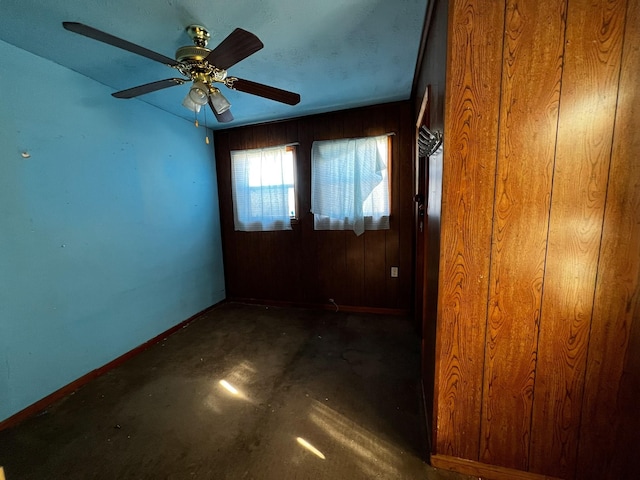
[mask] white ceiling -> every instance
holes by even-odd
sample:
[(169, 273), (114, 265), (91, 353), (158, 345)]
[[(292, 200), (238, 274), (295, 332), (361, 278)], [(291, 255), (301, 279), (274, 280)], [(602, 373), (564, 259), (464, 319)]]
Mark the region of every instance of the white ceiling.
[[(62, 21), (80, 22), (173, 58), (177, 47), (193, 44), (183, 29), (190, 24), (205, 25), (212, 35), (208, 48), (213, 48), (237, 27), (250, 31), (263, 40), (264, 48), (229, 69), (230, 75), (300, 93), (301, 103), (291, 106), (221, 87), (222, 92), (231, 103), (235, 122), (219, 125), (208, 111), (207, 124), (213, 128), (223, 128), (406, 99), (410, 96), (426, 9), (427, 0), (167, 0), (0, 0), (0, 39), (15, 46), (78, 72), (117, 91), (158, 80), (181, 76), (176, 70), (148, 59), (62, 29)], [(112, 102), (142, 101), (189, 120), (193, 120), (193, 114), (180, 105), (189, 88), (185, 84), (127, 100), (110, 98)]]

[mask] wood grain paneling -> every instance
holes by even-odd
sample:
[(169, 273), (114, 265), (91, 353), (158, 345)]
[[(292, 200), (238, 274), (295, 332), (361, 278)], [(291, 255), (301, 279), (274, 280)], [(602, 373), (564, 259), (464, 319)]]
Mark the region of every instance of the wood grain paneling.
[[(473, 2), (451, 2), (445, 124), (443, 213), (437, 351), (435, 461), (448, 468), (481, 472), (489, 478), (562, 478), (566, 480), (635, 478), (640, 447), (640, 354), (640, 135), (640, 2), (636, 0), (563, 0), (484, 2), (481, 9)], [(503, 40), (504, 52), (498, 69), (488, 56), (471, 54), (478, 45), (491, 51)], [(492, 150), (496, 163), (492, 164), (480, 144)], [(504, 14), (504, 28), (497, 20)]]
[(490, 284), (484, 377), (481, 449), (480, 462), (524, 470), (528, 469), (528, 460), (536, 358), (551, 190), (565, 25), (565, 0), (545, 0), (536, 2), (508, 1), (506, 9), (499, 144), (490, 273)]
[(638, 400), (640, 392), (639, 350), (631, 350), (640, 344), (640, 242), (640, 104), (640, 21), (640, 1), (630, 0), (628, 4), (624, 37), (620, 83), (617, 102), (613, 146), (605, 212), (588, 357), (577, 479), (607, 479), (634, 478), (637, 474), (637, 462), (640, 451), (638, 428)]
[[(412, 205), (413, 130), (411, 126), (410, 102), (406, 101), (301, 118), (283, 122), (215, 131), (216, 157), (219, 182), (223, 246), (228, 298), (247, 299), (306, 305), (327, 304), (331, 297), (340, 305), (356, 307), (376, 307), (408, 312), (413, 298), (411, 273), (413, 224), (410, 213), (403, 212)], [(316, 140), (377, 135), (394, 132), (392, 156), (392, 207), (391, 230), (366, 232), (359, 237), (350, 231), (314, 231), (313, 217), (310, 213), (311, 182), (310, 159), (311, 143)], [(293, 224), (293, 231), (275, 232), (235, 232), (233, 226), (230, 163), (230, 150), (260, 147), (297, 142), (297, 168), (298, 222)], [(401, 278), (390, 279), (389, 265), (398, 265)]]
[(378, 307), (381, 306), (382, 300), (385, 296), (385, 292), (387, 288), (387, 277), (389, 274), (387, 271), (386, 251), (387, 247), (386, 242), (386, 236), (384, 232), (376, 231), (364, 238), (364, 270), (365, 288), (364, 292), (365, 304)]
[(530, 470), (567, 479), (574, 476), (580, 425), (585, 370), (601, 236), (616, 104), (626, 1), (608, 1), (576, 0), (569, 3), (565, 55), (551, 213), (536, 375)]
[[(441, 254), (439, 287), (435, 398), (434, 415), (436, 419), (435, 453), (478, 460), (479, 450), (481, 397), (486, 315), (486, 303), (477, 300), (487, 298), (489, 261), (490, 256), (500, 89), (499, 81), (502, 55), (502, 33), (504, 11), (485, 7), (484, 1), (450, 1), (448, 58), (457, 60), (447, 62), (447, 100), (445, 104), (444, 167), (443, 178)], [(430, 183), (435, 173), (431, 165)], [(430, 243), (438, 240), (430, 235)]]

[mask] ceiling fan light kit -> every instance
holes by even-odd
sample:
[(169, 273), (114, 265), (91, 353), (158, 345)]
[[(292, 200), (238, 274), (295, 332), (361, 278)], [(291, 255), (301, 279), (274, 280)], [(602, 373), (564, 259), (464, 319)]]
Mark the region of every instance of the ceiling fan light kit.
[(221, 94), (219, 89), (213, 87), (210, 91), (208, 99), (213, 108), (216, 113), (221, 114), (229, 110), (231, 105), (227, 99)]
[(114, 36), (78, 22), (63, 22), (63, 27), (70, 31), (134, 53), (164, 64), (179, 71), (186, 79), (174, 78), (153, 82), (113, 93), (115, 98), (132, 98), (159, 90), (191, 81), (192, 85), (182, 103), (183, 106), (197, 114), (202, 106), (208, 103), (218, 121), (224, 123), (232, 121), (234, 118), (230, 111), (231, 104), (214, 84), (221, 83), (228, 88), (291, 105), (297, 105), (300, 101), (299, 94), (251, 81), (228, 76), (227, 69), (256, 52), (264, 46), (257, 36), (238, 27), (230, 34), (213, 50), (207, 48), (210, 35), (206, 28), (200, 25), (189, 25), (185, 30), (195, 45), (181, 47), (176, 51), (175, 60)]
[(197, 104), (192, 101), (189, 94), (187, 94), (183, 100), (182, 102), (182, 106), (183, 106), (189, 110), (197, 114), (198, 113), (200, 112), (201, 107), (202, 106)]
[(188, 95), (192, 102), (196, 104), (201, 106), (207, 104), (209, 92), (208, 93), (209, 87), (202, 82), (198, 81), (194, 82), (189, 91)]

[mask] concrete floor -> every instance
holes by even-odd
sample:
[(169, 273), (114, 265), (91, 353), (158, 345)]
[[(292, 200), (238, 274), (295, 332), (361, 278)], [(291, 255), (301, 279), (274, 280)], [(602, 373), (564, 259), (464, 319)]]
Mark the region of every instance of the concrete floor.
[(423, 479), (461, 480), (469, 477), (430, 468), (424, 461), (427, 449), (419, 381), (419, 342), (408, 318), (229, 304), (217, 307), (168, 338), (14, 428), (0, 432), (0, 465), (4, 465), (6, 480), (49, 479), (332, 479)]

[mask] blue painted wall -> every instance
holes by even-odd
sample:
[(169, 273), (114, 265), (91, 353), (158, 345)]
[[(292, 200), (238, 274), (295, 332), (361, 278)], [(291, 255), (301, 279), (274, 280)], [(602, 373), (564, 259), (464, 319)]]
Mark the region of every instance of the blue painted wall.
[(204, 129), (136, 100), (118, 100), (110, 97), (111, 89), (65, 68), (0, 41), (0, 165), (0, 420), (5, 419), (86, 373), (101, 366), (225, 297), (214, 149), (204, 143)]

